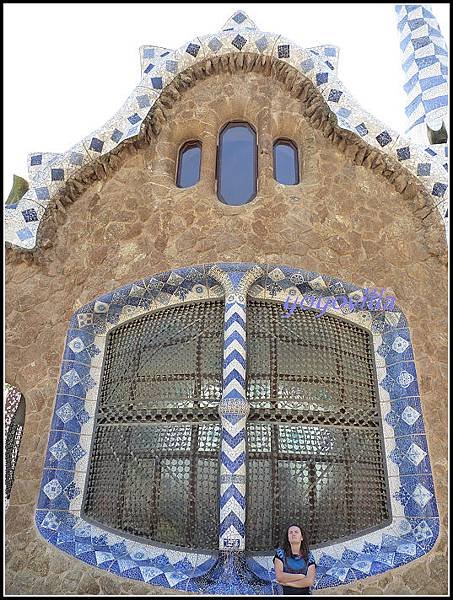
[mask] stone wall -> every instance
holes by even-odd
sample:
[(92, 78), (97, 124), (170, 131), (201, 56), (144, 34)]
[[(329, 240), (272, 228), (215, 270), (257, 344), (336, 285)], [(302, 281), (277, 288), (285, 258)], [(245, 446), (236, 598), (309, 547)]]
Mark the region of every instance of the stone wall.
[[(40, 538), (33, 521), (68, 322), (73, 312), (94, 298), (130, 282), (177, 267), (222, 261), (278, 263), (327, 274), (363, 287), (384, 288), (397, 299), (408, 320), (413, 344), (436, 494), (441, 520), (441, 533), (435, 548), (424, 558), (379, 576), (365, 579), (355, 584), (333, 588), (323, 593), (442, 594), (447, 592), (447, 444), (447, 320), (446, 316), (447, 292), (446, 250), (438, 243), (445, 236), (439, 215), (420, 210), (426, 202), (420, 193), (400, 193), (384, 172), (354, 163), (347, 145), (335, 144), (322, 129), (314, 127), (304, 112), (303, 100), (289, 96), (284, 84), (262, 73), (214, 74), (186, 90), (166, 113), (155, 136), (138, 150), (132, 146), (115, 172), (89, 186), (72, 205), (59, 207), (59, 225), (51, 245), (35, 258), (8, 248), (6, 264), (6, 378), (23, 392), (27, 405), (25, 428), (7, 518), (7, 594), (45, 593), (112, 594), (173, 594), (170, 590), (144, 585), (111, 575), (68, 557)], [(258, 194), (250, 204), (237, 207), (223, 205), (217, 198), (215, 188), (215, 159), (218, 130), (231, 119), (247, 120), (256, 127), (258, 142)], [(295, 186), (283, 186), (272, 179), (272, 141), (285, 136), (297, 142), (301, 161), (301, 183)], [(178, 189), (174, 182), (178, 147), (188, 139), (201, 139), (203, 147), (200, 183), (190, 189)]]

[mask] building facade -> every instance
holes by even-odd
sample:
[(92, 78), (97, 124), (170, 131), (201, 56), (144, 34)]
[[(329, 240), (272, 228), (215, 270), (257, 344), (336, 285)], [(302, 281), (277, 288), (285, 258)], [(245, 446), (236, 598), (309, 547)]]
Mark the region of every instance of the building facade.
[[(141, 48), (142, 79), (121, 111), (99, 130), (62, 155), (30, 154), (29, 190), (6, 210), (6, 379), (20, 391), (26, 403), (24, 430), (6, 520), (8, 593), (150, 594), (165, 593), (280, 594), (271, 559), (283, 527), (296, 517), (307, 526), (317, 564), (316, 593), (411, 594), (447, 593), (447, 508), (447, 175), (442, 158), (378, 122), (357, 105), (337, 76), (337, 49), (331, 45), (303, 50), (279, 35), (262, 32), (241, 10), (216, 34), (197, 38), (175, 51), (149, 46)], [(357, 306), (330, 307), (322, 317), (316, 309), (298, 310), (284, 321), (283, 302), (309, 292), (320, 301), (340, 295)], [(390, 311), (366, 303), (365, 290), (384, 288), (398, 300)]]

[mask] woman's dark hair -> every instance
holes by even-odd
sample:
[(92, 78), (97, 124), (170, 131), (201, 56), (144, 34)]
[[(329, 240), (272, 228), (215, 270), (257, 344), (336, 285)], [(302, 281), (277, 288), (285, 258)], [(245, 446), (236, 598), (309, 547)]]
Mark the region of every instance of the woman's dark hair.
[(308, 558), (309, 550), (309, 542), (305, 531), (300, 525), (296, 523), (291, 523), (286, 529), (283, 535), (280, 546), (284, 551), (286, 556), (291, 556), (292, 552), (291, 546), (288, 537), (288, 532), (291, 527), (298, 527), (302, 534), (302, 541), (300, 545), (300, 552), (305, 560), (309, 559)]

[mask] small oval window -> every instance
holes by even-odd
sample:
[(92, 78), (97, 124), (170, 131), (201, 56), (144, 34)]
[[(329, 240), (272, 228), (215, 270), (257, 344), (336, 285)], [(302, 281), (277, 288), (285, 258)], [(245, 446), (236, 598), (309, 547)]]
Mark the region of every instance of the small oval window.
[(257, 158), (256, 134), (254, 130), (247, 122), (231, 122), (220, 131), (217, 164), (218, 186), (218, 198), (227, 205), (239, 205), (247, 203), (256, 196)]
[(196, 184), (200, 180), (201, 157), (201, 142), (197, 141), (189, 141), (182, 146), (179, 152), (176, 186), (180, 188), (187, 188)]
[(289, 185), (294, 185), (299, 183), (299, 170), (297, 146), (292, 141), (283, 139), (279, 139), (274, 144), (273, 152), (274, 156), (274, 179), (282, 184)]

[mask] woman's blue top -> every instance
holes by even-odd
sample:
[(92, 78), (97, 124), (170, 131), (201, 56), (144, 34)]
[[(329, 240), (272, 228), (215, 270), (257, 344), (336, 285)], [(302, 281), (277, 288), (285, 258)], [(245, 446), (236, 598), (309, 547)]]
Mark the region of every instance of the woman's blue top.
[[(286, 557), (284, 550), (280, 547), (276, 549), (274, 559), (279, 558), (283, 564), (283, 573), (289, 573), (307, 575), (308, 568), (311, 564), (317, 566), (313, 555), (310, 551), (306, 560), (301, 556), (296, 556), (292, 554)], [(284, 593), (307, 595), (311, 593), (309, 588), (300, 588), (298, 589), (282, 585)]]

